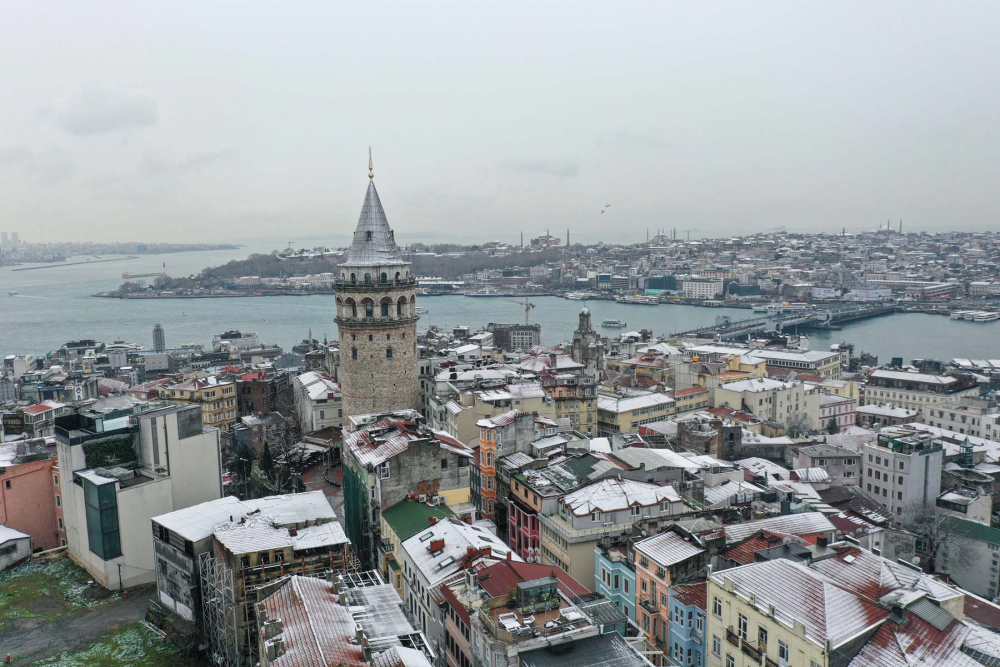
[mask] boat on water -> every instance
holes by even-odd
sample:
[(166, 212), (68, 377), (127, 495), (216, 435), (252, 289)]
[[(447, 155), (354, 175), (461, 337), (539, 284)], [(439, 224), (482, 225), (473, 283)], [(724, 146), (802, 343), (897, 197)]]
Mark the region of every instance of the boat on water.
[(14, 296), (18, 295), (18, 292), (12, 290), (8, 292), (8, 295), (13, 297)]
[(627, 326), (626, 322), (618, 319), (609, 319), (602, 321), (602, 326), (606, 328), (623, 328)]
[(643, 296), (632, 296), (630, 297), (617, 297), (616, 301), (622, 303), (638, 305), (659, 305), (659, 299), (655, 297)]
[(564, 295), (566, 299), (575, 300), (586, 300), (591, 298), (595, 298), (595, 295), (587, 292), (569, 292)]
[(418, 314), (423, 314), (428, 312), (427, 309), (419, 306), (415, 307), (415, 312)]
[(953, 311), (949, 317), (953, 320), (963, 320), (977, 322), (987, 322), (1000, 320), (1000, 313), (987, 311), (968, 311)]

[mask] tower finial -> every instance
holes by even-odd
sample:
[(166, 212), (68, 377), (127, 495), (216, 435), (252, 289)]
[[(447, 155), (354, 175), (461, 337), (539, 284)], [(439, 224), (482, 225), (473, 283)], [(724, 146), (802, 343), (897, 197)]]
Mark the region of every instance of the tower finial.
[(374, 179), (373, 164), (371, 153), (371, 149), (369, 146), (369, 179)]

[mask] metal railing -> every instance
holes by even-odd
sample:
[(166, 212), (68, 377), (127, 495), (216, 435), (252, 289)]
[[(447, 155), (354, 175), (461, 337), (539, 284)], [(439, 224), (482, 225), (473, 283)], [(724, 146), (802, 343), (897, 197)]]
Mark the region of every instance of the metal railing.
[(740, 643), (740, 647), (743, 653), (747, 655), (756, 662), (760, 664), (762, 660), (762, 653), (760, 649), (752, 643), (745, 640), (741, 639)]
[(740, 639), (734, 630), (730, 627), (726, 629), (726, 638), (728, 642), (732, 645), (736, 647), (740, 647)]

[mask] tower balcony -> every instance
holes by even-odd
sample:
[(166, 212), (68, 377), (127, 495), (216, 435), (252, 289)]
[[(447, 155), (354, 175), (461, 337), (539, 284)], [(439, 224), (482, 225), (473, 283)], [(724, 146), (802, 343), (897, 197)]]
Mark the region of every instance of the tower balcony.
[(419, 317), (415, 315), (413, 316), (389, 317), (336, 317), (334, 320), (338, 327), (346, 329), (356, 328), (361, 329), (395, 329), (401, 326), (414, 324), (418, 321)]
[(353, 293), (362, 293), (383, 290), (407, 288), (416, 286), (417, 282), (416, 278), (411, 276), (407, 278), (400, 278), (399, 280), (391, 279), (384, 282), (378, 281), (367, 282), (352, 281), (341, 278), (334, 279), (334, 288), (336, 292)]

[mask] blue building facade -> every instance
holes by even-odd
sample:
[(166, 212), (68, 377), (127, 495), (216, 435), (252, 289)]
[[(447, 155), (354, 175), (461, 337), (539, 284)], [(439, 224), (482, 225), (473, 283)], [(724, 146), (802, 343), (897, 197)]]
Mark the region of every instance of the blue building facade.
[(706, 581), (697, 583), (676, 585), (670, 588), (669, 605), (669, 660), (666, 664), (688, 667), (701, 667), (705, 666), (706, 604)]
[(630, 621), (635, 622), (636, 618), (635, 609), (635, 600), (636, 580), (634, 566), (625, 546), (603, 547), (599, 544), (595, 549), (595, 592), (600, 593), (613, 602), (617, 608), (627, 615)]

